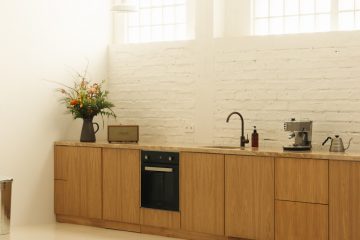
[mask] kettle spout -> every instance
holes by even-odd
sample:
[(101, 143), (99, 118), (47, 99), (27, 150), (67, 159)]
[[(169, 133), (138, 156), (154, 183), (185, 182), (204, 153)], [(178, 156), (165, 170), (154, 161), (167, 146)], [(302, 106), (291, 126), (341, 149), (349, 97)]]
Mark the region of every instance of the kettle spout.
[(329, 137), (321, 144), (324, 146), (328, 140), (333, 140), (331, 139), (333, 138)]
[(349, 143), (348, 141), (348, 146), (344, 149), (347, 150), (348, 150), (350, 146), (351, 142), (353, 139), (354, 138), (350, 138)]

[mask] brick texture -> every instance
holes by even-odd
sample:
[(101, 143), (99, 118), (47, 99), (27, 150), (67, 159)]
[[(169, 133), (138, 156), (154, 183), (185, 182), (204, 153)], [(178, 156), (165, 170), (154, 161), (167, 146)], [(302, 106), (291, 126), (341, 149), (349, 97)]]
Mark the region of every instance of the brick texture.
[(329, 33), (324, 34), (266, 37), (251, 37), (240, 39), (219, 39), (204, 41), (188, 41), (184, 42), (110, 46), (110, 80), (109, 85), (112, 100), (116, 103), (116, 111), (122, 123), (136, 123), (141, 126), (141, 141), (161, 143), (198, 144), (214, 144), (239, 145), (240, 121), (235, 117), (228, 124), (224, 121), (231, 111), (240, 111), (245, 119), (245, 132), (251, 135), (252, 126), (256, 125), (260, 134), (260, 146), (280, 146), (288, 142), (287, 135), (283, 130), (283, 121), (293, 118), (313, 120), (313, 146), (320, 150), (322, 141), (328, 136), (338, 134), (345, 140), (354, 137), (352, 151), (360, 151), (360, 52), (359, 33)]

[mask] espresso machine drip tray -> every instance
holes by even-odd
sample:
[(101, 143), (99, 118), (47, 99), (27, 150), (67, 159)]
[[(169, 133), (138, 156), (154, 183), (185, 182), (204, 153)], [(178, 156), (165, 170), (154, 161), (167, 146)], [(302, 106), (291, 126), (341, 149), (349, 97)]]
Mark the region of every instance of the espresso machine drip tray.
[(311, 146), (300, 146), (286, 145), (288, 146), (283, 146), (283, 150), (286, 151), (309, 151), (311, 150)]

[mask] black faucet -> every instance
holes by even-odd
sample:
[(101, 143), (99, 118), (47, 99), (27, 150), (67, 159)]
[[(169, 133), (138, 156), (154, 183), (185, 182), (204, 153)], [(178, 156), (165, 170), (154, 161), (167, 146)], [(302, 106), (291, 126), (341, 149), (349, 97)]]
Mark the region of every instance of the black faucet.
[(241, 132), (240, 145), (241, 147), (245, 147), (245, 144), (250, 142), (249, 141), (248, 139), (245, 139), (244, 132), (244, 120), (242, 116), (239, 112), (232, 112), (227, 118), (226, 122), (230, 122), (229, 121), (232, 115), (238, 115), (240, 117), (242, 125), (241, 123)]

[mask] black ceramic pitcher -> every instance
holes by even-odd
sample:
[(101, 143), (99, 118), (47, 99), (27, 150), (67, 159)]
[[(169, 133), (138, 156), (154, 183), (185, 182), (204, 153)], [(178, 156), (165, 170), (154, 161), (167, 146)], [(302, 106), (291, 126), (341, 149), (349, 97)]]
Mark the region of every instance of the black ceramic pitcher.
[[(88, 117), (90, 118), (84, 118), (83, 120), (83, 124), (81, 133), (80, 142), (96, 142), (96, 138), (95, 135), (98, 130), (99, 130), (99, 126), (97, 123), (93, 123), (93, 117)], [(96, 130), (94, 130), (94, 125), (96, 126)]]

